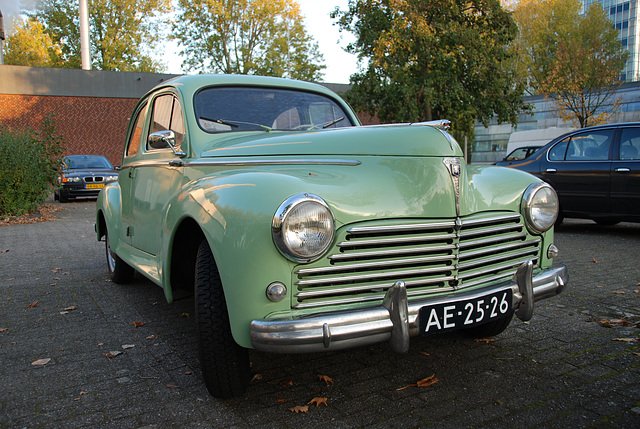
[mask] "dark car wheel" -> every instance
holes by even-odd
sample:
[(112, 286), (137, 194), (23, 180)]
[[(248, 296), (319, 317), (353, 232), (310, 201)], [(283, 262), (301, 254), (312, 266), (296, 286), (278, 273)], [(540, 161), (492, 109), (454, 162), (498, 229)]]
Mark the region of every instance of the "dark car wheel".
[(475, 338), (482, 338), (494, 336), (498, 335), (504, 331), (509, 325), (513, 317), (514, 312), (510, 312), (507, 316), (481, 325), (466, 329), (462, 332), (467, 336)]
[(70, 200), (69, 199), (68, 195), (64, 192), (61, 191), (58, 198), (61, 204), (62, 203), (66, 203)]
[(196, 261), (195, 278), (195, 307), (201, 367), (206, 386), (211, 395), (217, 398), (228, 398), (243, 394), (248, 386), (250, 374), (250, 366), (248, 350), (238, 345), (234, 340), (232, 336), (225, 298), (219, 274), (210, 248), (207, 241), (203, 240), (199, 247)]
[(108, 231), (105, 235), (106, 249), (106, 256), (108, 269), (110, 278), (114, 283), (123, 284), (132, 280), (135, 273), (135, 270), (121, 259), (117, 254), (111, 250)]

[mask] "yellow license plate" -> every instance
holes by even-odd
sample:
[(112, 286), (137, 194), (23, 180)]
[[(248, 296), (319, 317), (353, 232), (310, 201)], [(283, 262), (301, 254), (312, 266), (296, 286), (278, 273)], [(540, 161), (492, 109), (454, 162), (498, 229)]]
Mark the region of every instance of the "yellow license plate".
[(102, 183), (98, 184), (87, 184), (85, 185), (85, 189), (100, 189), (104, 187), (104, 184)]

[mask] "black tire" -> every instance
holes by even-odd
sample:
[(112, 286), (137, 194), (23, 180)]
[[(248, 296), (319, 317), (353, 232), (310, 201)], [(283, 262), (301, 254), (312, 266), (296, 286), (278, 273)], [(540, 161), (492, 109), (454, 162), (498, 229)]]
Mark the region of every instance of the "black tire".
[(224, 399), (242, 395), (246, 390), (250, 380), (250, 364), (248, 350), (238, 345), (232, 337), (226, 302), (222, 285), (212, 252), (207, 241), (203, 240), (198, 249), (195, 272), (195, 309), (201, 367), (206, 387), (213, 397)]
[(123, 284), (132, 280), (135, 273), (135, 270), (120, 258), (116, 253), (111, 250), (108, 230), (105, 234), (105, 238), (106, 246), (105, 244), (107, 264), (110, 278), (114, 283)]
[(470, 337), (475, 338), (483, 338), (490, 337), (498, 335), (504, 331), (509, 325), (513, 317), (513, 311), (505, 317), (480, 325), (470, 328), (463, 330), (464, 334)]
[(70, 200), (69, 199), (68, 195), (64, 192), (61, 191), (59, 194), (59, 202), (62, 203), (66, 203)]

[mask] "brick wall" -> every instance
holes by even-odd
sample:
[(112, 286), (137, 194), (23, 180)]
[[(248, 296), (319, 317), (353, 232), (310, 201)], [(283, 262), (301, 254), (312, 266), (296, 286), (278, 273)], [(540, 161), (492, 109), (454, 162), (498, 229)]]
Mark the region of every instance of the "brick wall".
[(66, 142), (66, 154), (80, 153), (85, 154), (94, 154), (106, 156), (113, 164), (120, 164), (126, 130), (128, 120), (138, 98), (115, 98), (27, 95), (0, 94), (0, 126), (12, 129), (20, 130), (28, 128), (39, 130), (43, 120), (48, 114), (53, 114), (57, 133), (63, 136)]

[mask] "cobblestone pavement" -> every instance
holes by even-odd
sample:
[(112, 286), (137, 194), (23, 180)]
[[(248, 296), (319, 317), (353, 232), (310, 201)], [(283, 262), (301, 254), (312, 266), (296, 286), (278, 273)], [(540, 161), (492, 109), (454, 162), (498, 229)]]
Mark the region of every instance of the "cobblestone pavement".
[[(94, 201), (65, 204), (54, 222), (0, 227), (0, 428), (45, 427), (334, 427), (560, 427), (640, 427), (640, 271), (640, 224), (623, 224), (605, 228), (588, 221), (570, 220), (557, 229), (556, 240), (562, 254), (556, 259), (570, 268), (570, 283), (563, 295), (538, 303), (532, 322), (525, 324), (516, 319), (505, 332), (490, 342), (478, 342), (458, 334), (413, 339), (408, 355), (395, 355), (386, 343), (337, 353), (305, 355), (280, 355), (251, 352), (254, 378), (245, 397), (221, 402), (209, 396), (200, 378), (191, 296), (180, 296), (172, 306), (165, 303), (161, 289), (139, 276), (133, 284), (120, 287), (108, 281), (104, 258), (104, 244), (96, 242), (93, 231)], [(310, 404), (307, 413), (295, 413), (289, 409), (305, 405), (315, 397), (325, 397), (327, 406)], [(440, 381), (422, 389), (411, 384), (433, 375)], [(328, 375), (334, 383), (325, 383), (317, 375)], [(50, 359), (45, 365), (32, 365), (40, 359)]]

